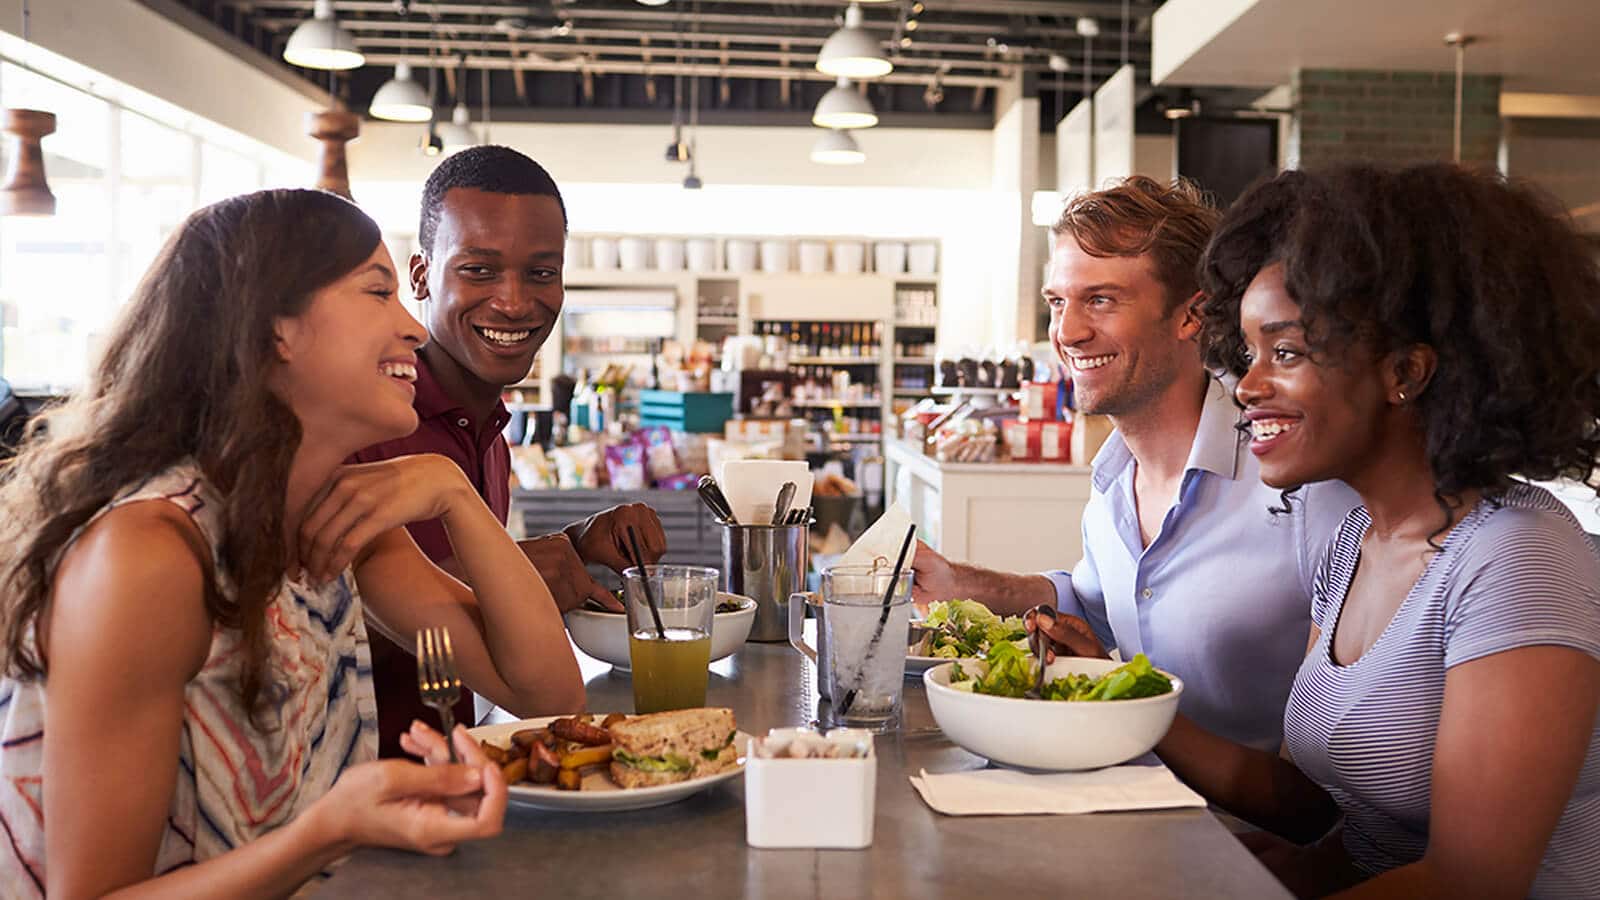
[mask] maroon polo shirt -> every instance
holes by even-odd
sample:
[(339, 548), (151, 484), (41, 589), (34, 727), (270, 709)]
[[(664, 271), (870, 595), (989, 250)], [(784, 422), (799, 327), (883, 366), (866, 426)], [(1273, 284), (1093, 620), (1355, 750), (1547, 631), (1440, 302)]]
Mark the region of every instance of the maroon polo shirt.
[[(490, 509), (503, 524), (510, 510), (510, 449), (501, 431), (509, 420), (508, 410), (498, 401), (485, 422), (477, 422), (445, 393), (432, 375), (427, 360), (432, 349), (424, 347), (419, 353), (414, 407), (420, 420), (416, 431), (405, 438), (380, 443), (355, 454), (351, 462), (374, 462), (410, 454), (435, 453), (448, 457), (461, 468)], [(438, 726), (437, 714), (419, 700), (414, 647), (402, 648), (380, 634), (371, 634), (372, 661), (379, 722), (380, 756), (388, 757), (404, 756), (397, 740), (414, 718)], [(442, 522), (438, 519), (412, 523), (406, 527), (423, 552), (436, 563), (455, 556)], [(454, 709), (457, 720), (471, 726), (474, 722), (473, 695), (466, 690)]]

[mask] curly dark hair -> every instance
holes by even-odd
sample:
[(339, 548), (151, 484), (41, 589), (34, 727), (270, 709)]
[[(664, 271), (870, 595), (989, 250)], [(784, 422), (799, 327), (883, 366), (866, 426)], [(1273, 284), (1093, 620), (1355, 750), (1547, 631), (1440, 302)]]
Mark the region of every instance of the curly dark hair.
[(1382, 354), (1416, 344), (1430, 345), (1437, 354), (1437, 371), (1415, 402), (1440, 504), (1452, 508), (1464, 492), (1476, 490), (1495, 500), (1520, 476), (1537, 480), (1569, 477), (1594, 487), (1600, 442), (1600, 265), (1560, 207), (1539, 191), (1491, 173), (1444, 164), (1397, 169), (1350, 165), (1314, 172), (1289, 171), (1251, 188), (1225, 215), (1201, 262), (1207, 364), (1242, 375), (1246, 368), (1240, 324), (1240, 298), (1258, 271), (1272, 262), (1283, 262), (1287, 292), (1299, 306), (1310, 350), (1336, 356), (1354, 343), (1364, 343)]
[(449, 189), (468, 188), (503, 194), (552, 196), (561, 208), (564, 227), (567, 222), (567, 213), (559, 189), (551, 175), (538, 163), (514, 149), (498, 145), (486, 145), (467, 148), (445, 158), (430, 174), (425, 184), (422, 201), (418, 238), (423, 252), (430, 255), (442, 204)]

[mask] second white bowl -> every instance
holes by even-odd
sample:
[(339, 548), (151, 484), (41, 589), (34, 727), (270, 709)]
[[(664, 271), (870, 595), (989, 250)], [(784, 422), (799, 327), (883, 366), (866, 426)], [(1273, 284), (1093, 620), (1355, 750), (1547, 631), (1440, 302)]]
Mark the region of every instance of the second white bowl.
[[(623, 670), (631, 669), (626, 615), (621, 613), (602, 613), (579, 608), (566, 613), (564, 620), (572, 640), (586, 654)], [(747, 639), (755, 618), (756, 604), (753, 599), (739, 595), (719, 592), (717, 596), (718, 603), (731, 600), (741, 602), (741, 607), (736, 611), (714, 614), (710, 656), (711, 661), (722, 659), (737, 651)]]

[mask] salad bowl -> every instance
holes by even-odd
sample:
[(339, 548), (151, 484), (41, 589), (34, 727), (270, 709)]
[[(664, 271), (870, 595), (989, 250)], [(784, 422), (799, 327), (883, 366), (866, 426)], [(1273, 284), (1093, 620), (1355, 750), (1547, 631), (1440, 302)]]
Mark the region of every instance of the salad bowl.
[[(1066, 701), (1022, 699), (974, 692), (959, 679), (981, 677), (987, 669), (983, 660), (963, 659), (936, 665), (922, 675), (935, 722), (954, 743), (997, 764), (1030, 769), (1058, 771), (1085, 770), (1120, 764), (1149, 752), (1166, 733), (1176, 713), (1183, 688), (1181, 680), (1165, 672), (1172, 690), (1158, 695), (1132, 699)], [(1124, 665), (1116, 661), (1060, 656), (1046, 670), (1047, 681), (1076, 674), (1098, 678)], [(956, 666), (964, 667), (963, 675), (956, 675)], [(958, 686), (952, 687), (952, 675), (958, 678)]]

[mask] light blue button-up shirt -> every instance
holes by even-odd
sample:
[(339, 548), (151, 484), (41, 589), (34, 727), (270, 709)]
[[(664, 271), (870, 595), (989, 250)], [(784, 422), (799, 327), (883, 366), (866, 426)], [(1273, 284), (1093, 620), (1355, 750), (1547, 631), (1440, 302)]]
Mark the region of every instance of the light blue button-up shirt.
[(1258, 463), (1236, 427), (1241, 417), (1228, 384), (1212, 379), (1175, 505), (1168, 511), (1156, 540), (1143, 548), (1134, 491), (1136, 463), (1120, 433), (1112, 432), (1092, 463), (1092, 491), (1082, 519), (1084, 557), (1072, 571), (1045, 572), (1056, 587), (1059, 610), (1085, 618), (1105, 646), (1118, 648), (1124, 660), (1144, 651), (1156, 666), (1178, 675), (1185, 683), (1180, 709), (1202, 727), (1237, 742), (1276, 752), (1280, 744), (1284, 709), (1293, 678), (1306, 651), (1310, 622), (1312, 575), (1344, 514), (1360, 502), (1354, 491), (1338, 481), (1305, 486), (1295, 494), (1288, 514), (1269, 511), (1283, 506), (1279, 491), (1260, 482)]

